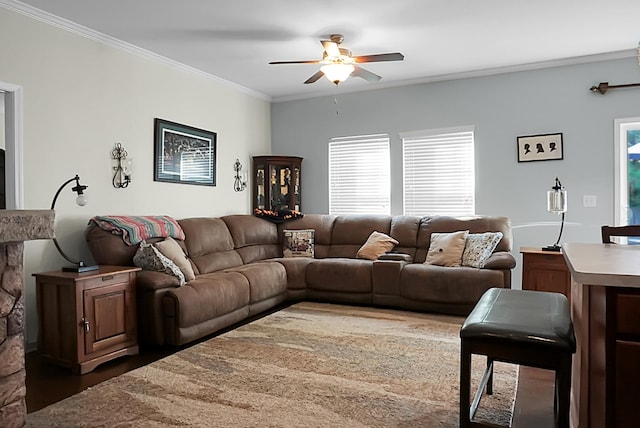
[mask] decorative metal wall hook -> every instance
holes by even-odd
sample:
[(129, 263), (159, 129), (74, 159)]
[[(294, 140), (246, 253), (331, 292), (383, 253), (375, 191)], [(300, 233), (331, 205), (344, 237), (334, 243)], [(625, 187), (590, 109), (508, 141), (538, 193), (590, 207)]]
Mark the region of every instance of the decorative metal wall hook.
[(625, 84), (617, 85), (611, 85), (610, 86), (608, 82), (600, 82), (598, 86), (592, 86), (589, 91), (595, 92), (599, 92), (599, 93), (604, 95), (609, 89), (624, 88), (635, 87), (640, 87), (640, 83)]
[(114, 162), (113, 168), (114, 172), (112, 183), (115, 188), (126, 188), (131, 181), (132, 167), (132, 159), (127, 160), (128, 153), (120, 143), (116, 143), (115, 147), (112, 152), (112, 158)]
[(245, 190), (247, 185), (246, 180), (247, 179), (242, 176), (241, 175), (242, 165), (239, 160), (240, 159), (236, 159), (234, 166), (235, 175), (234, 176), (234, 190), (237, 192)]

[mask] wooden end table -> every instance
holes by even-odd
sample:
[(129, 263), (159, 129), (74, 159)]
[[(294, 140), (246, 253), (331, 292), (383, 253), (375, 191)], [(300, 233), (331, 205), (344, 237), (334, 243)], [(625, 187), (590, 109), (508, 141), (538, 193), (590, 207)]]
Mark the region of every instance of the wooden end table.
[(76, 374), (84, 374), (93, 370), (100, 364), (125, 355), (137, 355), (139, 351), (137, 338), (135, 287), (137, 267), (107, 266), (100, 266), (98, 270), (82, 273), (55, 271), (32, 274), (36, 279), (36, 296), (39, 322), (38, 349), (44, 359), (69, 368)]
[(529, 290), (553, 292), (558, 292), (563, 294), (571, 301), (571, 276), (562, 252), (546, 251), (536, 248), (524, 247), (519, 249), (522, 256), (523, 263), (522, 272), (522, 290)]

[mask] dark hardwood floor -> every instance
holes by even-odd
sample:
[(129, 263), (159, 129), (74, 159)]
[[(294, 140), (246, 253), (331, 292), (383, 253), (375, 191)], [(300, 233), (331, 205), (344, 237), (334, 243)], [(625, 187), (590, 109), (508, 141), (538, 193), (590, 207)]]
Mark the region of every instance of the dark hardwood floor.
[[(36, 351), (26, 354), (26, 381), (27, 391), (26, 398), (28, 413), (33, 412), (77, 393), (110, 378), (142, 366), (178, 351), (181, 348), (143, 348), (139, 356), (123, 357), (99, 366), (93, 371), (84, 375), (73, 375), (69, 370), (52, 364), (41, 359)], [(521, 366), (514, 410), (512, 428), (537, 428), (553, 426), (553, 372)]]

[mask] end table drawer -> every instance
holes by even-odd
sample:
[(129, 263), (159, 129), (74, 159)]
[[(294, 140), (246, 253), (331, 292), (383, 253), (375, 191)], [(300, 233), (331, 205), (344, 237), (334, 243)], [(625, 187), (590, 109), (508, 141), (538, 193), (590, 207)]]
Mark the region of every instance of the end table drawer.
[(84, 281), (84, 288), (87, 289), (98, 287), (103, 287), (118, 284), (129, 281), (131, 273), (112, 273), (97, 277), (88, 279)]

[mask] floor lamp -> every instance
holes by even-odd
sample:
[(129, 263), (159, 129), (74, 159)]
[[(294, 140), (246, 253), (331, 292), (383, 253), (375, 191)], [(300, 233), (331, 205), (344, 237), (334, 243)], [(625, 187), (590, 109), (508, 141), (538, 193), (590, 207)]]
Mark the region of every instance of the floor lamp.
[[(56, 192), (51, 205), (51, 210), (55, 210), (55, 205), (58, 197), (63, 189), (69, 184), (75, 181), (75, 185), (71, 190), (77, 193), (76, 203), (80, 206), (86, 205), (87, 199), (84, 193), (88, 186), (80, 184), (78, 175), (74, 175), (76, 176), (68, 180), (61, 185)], [(61, 254), (64, 259), (73, 264), (72, 266), (66, 266), (62, 268), (63, 271), (68, 272), (77, 272), (77, 273), (97, 270), (100, 266), (94, 265), (87, 266), (81, 259), (77, 261), (66, 255), (66, 254), (61, 248), (57, 240), (54, 235), (53, 241), (57, 250)]]
[(561, 248), (559, 244), (563, 231), (565, 219), (565, 214), (567, 210), (567, 193), (564, 187), (556, 176), (554, 186), (547, 193), (547, 210), (552, 213), (557, 214), (561, 214), (561, 225), (558, 237), (555, 243), (549, 246), (543, 247), (542, 250), (547, 251), (561, 251)]

